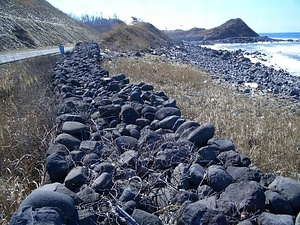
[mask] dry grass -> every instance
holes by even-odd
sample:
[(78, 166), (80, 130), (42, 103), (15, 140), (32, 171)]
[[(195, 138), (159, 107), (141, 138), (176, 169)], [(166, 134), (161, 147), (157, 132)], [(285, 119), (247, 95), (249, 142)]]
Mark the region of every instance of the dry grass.
[(102, 40), (101, 44), (102, 48), (108, 48), (112, 50), (120, 51), (124, 50), (137, 51), (144, 49), (151, 46), (159, 46), (164, 44), (171, 39), (151, 24), (143, 22), (141, 22), (134, 25), (127, 25), (122, 23), (116, 26), (111, 30), (107, 32), (102, 35)]
[(46, 56), (0, 66), (0, 159), (1, 163), (0, 170), (0, 224), (6, 224), (21, 202), (31, 191), (43, 182), (45, 151), (51, 138), (51, 127), (53, 123), (52, 117), (54, 116), (51, 98), (48, 97), (49, 81), (50, 77), (48, 71), (51, 66), (57, 60), (57, 56)]
[(187, 118), (197, 121), (200, 123), (209, 122), (213, 124), (216, 128), (216, 136), (230, 138), (234, 141), (237, 150), (251, 157), (253, 165), (257, 166), (265, 172), (271, 172), (300, 179), (299, 178), (300, 170), (299, 156), (300, 146), (299, 140), (300, 134), (300, 117), (283, 107), (279, 107), (277, 102), (273, 99), (259, 96), (253, 97), (235, 93), (224, 87), (213, 82), (209, 75), (198, 69), (185, 65), (163, 62), (163, 58), (155, 58), (151, 57), (151, 59), (113, 59), (113, 61), (105, 60), (103, 67), (110, 70), (111, 74), (119, 73), (123, 73), (127, 75), (133, 83), (143, 82), (153, 84), (155, 89), (164, 91), (169, 97), (177, 100), (177, 104)]

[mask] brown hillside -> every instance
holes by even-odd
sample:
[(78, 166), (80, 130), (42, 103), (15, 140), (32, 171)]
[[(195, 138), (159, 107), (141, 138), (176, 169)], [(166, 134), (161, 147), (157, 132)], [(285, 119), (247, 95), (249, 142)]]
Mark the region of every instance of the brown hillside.
[(255, 37), (260, 36), (250, 28), (242, 19), (238, 18), (236, 19), (232, 19), (219, 26), (218, 27), (207, 30), (205, 30), (204, 36), (204, 40), (216, 40), (228, 38), (233, 37)]
[(164, 32), (171, 37), (176, 40), (196, 41), (209, 40), (218, 40), (227, 38), (242, 37), (255, 37), (260, 36), (250, 28), (242, 19), (238, 18), (236, 19), (232, 19), (217, 27), (210, 29), (196, 28), (186, 31), (182, 30), (166, 31)]
[(45, 0), (1, 0), (0, 9), (0, 51), (5, 51), (29, 48), (34, 48), (57, 45), (60, 43), (67, 45), (80, 41), (95, 40), (99, 40), (99, 34), (95, 31), (75, 21), (59, 10), (54, 7)]
[(121, 24), (115, 27), (110, 31), (104, 34), (102, 37), (103, 40), (101, 46), (104, 46), (113, 50), (138, 50), (153, 46), (157, 46), (166, 44), (168, 42), (172, 40), (169, 37), (154, 26), (151, 23), (141, 22), (134, 25)]

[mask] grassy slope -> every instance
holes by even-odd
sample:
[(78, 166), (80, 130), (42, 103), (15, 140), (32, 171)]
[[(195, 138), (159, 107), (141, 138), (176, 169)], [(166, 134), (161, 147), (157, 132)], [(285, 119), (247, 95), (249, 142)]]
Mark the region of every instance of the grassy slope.
[(56, 46), (60, 43), (66, 44), (73, 44), (80, 41), (93, 40), (100, 40), (98, 32), (83, 25), (70, 18), (62, 12), (54, 7), (44, 0), (2, 0), (0, 6), (0, 28), (1, 32), (0, 37), (0, 51), (7, 51), (28, 48), (34, 48), (48, 46)]
[(300, 136), (300, 116), (293, 113), (287, 110), (283, 107), (279, 107), (275, 100), (258, 97), (254, 97), (233, 93), (226, 88), (213, 83), (209, 75), (200, 70), (189, 66), (163, 62), (163, 58), (154, 58), (148, 59), (115, 59), (112, 61), (106, 61), (103, 67), (111, 71), (111, 73), (125, 73), (133, 83), (144, 82), (153, 84), (156, 89), (164, 91), (169, 97), (174, 98), (186, 117), (199, 123), (210, 122), (216, 127), (216, 136), (220, 137), (231, 138), (234, 142), (238, 151), (240, 151), (251, 157), (253, 165), (257, 166), (265, 172), (275, 172), (273, 173), (294, 177), (299, 179), (300, 168), (298, 156), (300, 148), (298, 137)]
[(121, 24), (115, 27), (110, 31), (102, 35), (101, 47), (119, 51), (126, 50), (135, 51), (143, 49), (147, 47), (163, 45), (171, 39), (151, 24), (143, 22), (133, 25), (129, 26), (125, 24)]

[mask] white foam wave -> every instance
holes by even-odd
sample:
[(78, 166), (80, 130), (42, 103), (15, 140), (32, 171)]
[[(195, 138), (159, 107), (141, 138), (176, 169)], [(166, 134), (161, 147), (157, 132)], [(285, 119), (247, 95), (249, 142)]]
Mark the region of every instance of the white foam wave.
[(218, 50), (222, 49), (232, 51), (240, 49), (246, 50), (247, 52), (252, 53), (257, 51), (266, 55), (266, 56), (262, 57), (258, 57), (250, 55), (246, 55), (244, 56), (250, 58), (253, 63), (260, 62), (268, 66), (272, 66), (276, 69), (283, 69), (287, 71), (291, 74), (296, 76), (300, 76), (300, 42), (283, 42), (273, 43), (269, 42), (267, 43), (261, 43), (239, 44), (217, 44), (210, 47), (213, 49)]

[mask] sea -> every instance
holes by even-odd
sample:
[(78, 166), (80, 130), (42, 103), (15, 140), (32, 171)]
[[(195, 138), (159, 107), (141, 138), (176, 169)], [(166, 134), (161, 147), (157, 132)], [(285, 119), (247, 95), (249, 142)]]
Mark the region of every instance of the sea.
[(300, 32), (296, 32), (292, 33), (259, 33), (260, 36), (266, 36), (273, 39), (280, 39), (285, 41), (275, 42), (263, 42), (243, 44), (216, 44), (210, 47), (217, 50), (221, 49), (226, 50), (233, 51), (241, 49), (249, 53), (259, 52), (263, 54), (259, 57), (255, 57), (255, 54), (245, 54), (245, 57), (248, 57), (253, 63), (259, 62), (272, 67), (276, 69), (284, 69), (292, 75), (300, 77)]

